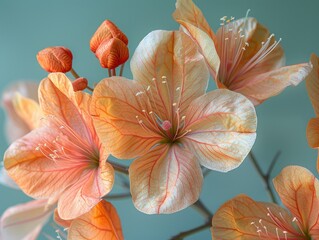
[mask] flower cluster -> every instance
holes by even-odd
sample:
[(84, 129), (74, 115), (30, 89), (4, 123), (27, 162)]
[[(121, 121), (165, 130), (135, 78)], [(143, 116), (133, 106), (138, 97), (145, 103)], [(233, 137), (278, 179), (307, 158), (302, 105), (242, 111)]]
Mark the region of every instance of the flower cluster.
[[(65, 47), (50, 47), (38, 52), (37, 59), (42, 68), (51, 73), (36, 86), (24, 83), (6, 91), (3, 101), (9, 119), (7, 128), (15, 128), (8, 135), (11, 144), (4, 154), (4, 166), (0, 179), (3, 183), (20, 189), (35, 200), (9, 209), (1, 217), (0, 239), (35, 239), (43, 226), (54, 212), (54, 221), (67, 230), (67, 236), (57, 236), (69, 239), (124, 239), (120, 219), (113, 205), (106, 198), (112, 189), (121, 159), (134, 159), (128, 170), (131, 194), (134, 205), (139, 211), (149, 214), (168, 214), (180, 211), (192, 205), (199, 199), (203, 181), (203, 168), (223, 172), (227, 172), (238, 167), (250, 152), (256, 138), (257, 119), (255, 107), (269, 98), (278, 94), (288, 86), (297, 85), (306, 78), (308, 91), (317, 116), (310, 120), (307, 130), (309, 146), (319, 148), (319, 83), (318, 58), (313, 54), (311, 62), (285, 66), (284, 53), (279, 40), (254, 18), (247, 16), (238, 20), (222, 16), (221, 26), (215, 34), (208, 24), (199, 8), (190, 0), (177, 0), (173, 17), (181, 26), (180, 30), (170, 31), (159, 30), (150, 32), (138, 45), (130, 61), (133, 80), (123, 77), (123, 67), (129, 57), (128, 38), (112, 21), (105, 20), (91, 38), (90, 48), (103, 68), (109, 69), (109, 76), (90, 87), (87, 79), (78, 75), (72, 67), (73, 53)], [(318, 180), (307, 170), (301, 167), (291, 166), (284, 169), (274, 180), (275, 187), (288, 211), (273, 203), (256, 202), (245, 195), (238, 196), (224, 204), (215, 214), (212, 221), (212, 239), (300, 239), (319, 238), (319, 219)], [(210, 76), (216, 81), (217, 90), (208, 91), (208, 83)], [(116, 163), (109, 160), (110, 154), (119, 159)], [(65, 73), (70, 71), (75, 80), (70, 80)], [(121, 65), (118, 75), (115, 70)], [(22, 92), (19, 87), (29, 92)]]

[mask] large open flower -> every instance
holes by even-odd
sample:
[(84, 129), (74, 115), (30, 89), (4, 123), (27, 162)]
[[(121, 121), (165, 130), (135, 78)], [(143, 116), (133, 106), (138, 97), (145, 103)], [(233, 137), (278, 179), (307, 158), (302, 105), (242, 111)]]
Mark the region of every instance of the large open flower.
[(256, 202), (247, 196), (240, 195), (227, 202), (217, 211), (212, 220), (212, 231), (213, 239), (224, 240), (229, 240), (233, 239), (240, 240), (250, 240), (263, 239), (272, 240), (319, 239), (319, 182), (312, 173), (303, 167), (295, 166), (288, 166), (273, 180), (275, 188), (287, 210), (275, 204), (271, 203)]
[(285, 63), (284, 53), (278, 41), (274, 40), (274, 35), (269, 33), (268, 29), (259, 23), (253, 18), (245, 18), (234, 21), (225, 17), (221, 18), (222, 23), (216, 34), (213, 32), (199, 8), (190, 0), (177, 0), (176, 6), (176, 10), (173, 15), (177, 22), (181, 24), (186, 32), (190, 34), (194, 41), (198, 44), (210, 70), (219, 88), (226, 88), (241, 93), (247, 97), (256, 105), (260, 104), (265, 100), (280, 93), (285, 88), (290, 85), (296, 85), (306, 77), (311, 70), (311, 66), (307, 63), (283, 67)]
[(10, 175), (24, 192), (32, 197), (49, 199), (49, 204), (58, 201), (59, 215), (65, 219), (72, 219), (86, 213), (100, 201), (102, 197), (112, 189), (114, 174), (112, 167), (106, 162), (107, 154), (104, 147), (100, 142), (95, 131), (91, 118), (88, 113), (88, 106), (91, 99), (90, 95), (80, 92), (74, 92), (70, 81), (63, 73), (51, 74), (41, 82), (39, 89), (39, 97), (40, 107), (44, 117), (39, 127), (10, 145), (4, 156), (4, 165)]
[(110, 153), (119, 158), (133, 158), (138, 157), (129, 168), (132, 197), (136, 208), (146, 213), (171, 213), (182, 209), (192, 204), (199, 198), (202, 182), (202, 175), (200, 164), (210, 169), (226, 172), (239, 166), (250, 150), (255, 140), (256, 120), (255, 110), (250, 101), (240, 94), (226, 90), (216, 90), (205, 94), (207, 87), (209, 75), (204, 59), (199, 53), (196, 45), (184, 32), (154, 31), (147, 35), (138, 46), (132, 59), (131, 64), (134, 80), (117, 77), (102, 80), (95, 88), (92, 99), (91, 112), (95, 117), (94, 122), (98, 133), (105, 142)]

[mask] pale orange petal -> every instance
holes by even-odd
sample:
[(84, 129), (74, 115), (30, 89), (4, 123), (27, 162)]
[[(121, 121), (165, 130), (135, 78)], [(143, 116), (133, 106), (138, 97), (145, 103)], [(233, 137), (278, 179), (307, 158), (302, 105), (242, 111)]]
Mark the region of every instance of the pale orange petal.
[(250, 99), (256, 106), (271, 97), (277, 95), (284, 90), (287, 86), (294, 86), (298, 85), (301, 81), (305, 79), (311, 70), (311, 65), (307, 63), (284, 67), (265, 73), (259, 75), (253, 76), (244, 80), (245, 82), (243, 86), (237, 89), (231, 89), (244, 95)]
[(173, 104), (180, 104), (180, 111), (182, 116), (190, 102), (197, 97), (202, 95), (206, 92), (209, 77), (209, 73), (206, 66), (204, 59), (198, 51), (196, 44), (183, 32), (163, 31), (154, 31), (150, 33), (141, 41), (134, 54), (131, 61), (131, 67), (134, 79), (143, 85), (149, 95), (152, 106), (156, 105), (156, 109), (151, 109), (162, 119), (172, 119), (171, 115), (174, 111)]
[(295, 216), (305, 232), (310, 232), (310, 235), (314, 230), (318, 235), (319, 231), (319, 182), (312, 173), (308, 170), (302, 167), (298, 166), (289, 166), (284, 168), (281, 172), (273, 181), (275, 188), (279, 195), (283, 203), (292, 213)]
[(0, 168), (0, 184), (4, 185), (5, 186), (10, 187), (14, 189), (20, 189), (17, 185), (8, 174), (5, 168), (1, 167)]
[(319, 58), (314, 54), (312, 54), (311, 57), (311, 63), (313, 67), (312, 71), (311, 72), (306, 79), (306, 85), (308, 93), (309, 96), (313, 107), (317, 117), (318, 115), (319, 117), (319, 66)]
[(259, 239), (266, 240), (291, 239), (289, 240), (298, 239), (309, 239), (303, 235), (293, 221), (293, 216), (290, 215), (288, 211), (275, 204), (269, 203), (256, 202), (247, 196), (243, 195), (240, 195), (223, 204), (214, 215), (212, 222), (212, 226), (211, 230), (213, 239), (220, 240), (254, 240)]
[(103, 200), (95, 206), (91, 211), (72, 221), (72, 223), (69, 229), (68, 238), (70, 240), (92, 240), (90, 239), (99, 240), (122, 240), (124, 239), (122, 231), (121, 222), (116, 210), (111, 204)]
[(5, 211), (1, 218), (0, 238), (6, 240), (35, 240), (40, 232), (43, 225), (44, 226), (49, 219), (51, 215), (53, 210), (52, 206), (49, 206), (47, 200), (35, 200), (30, 202), (11, 207)]
[(319, 148), (319, 118), (313, 118), (309, 120), (307, 127), (307, 131), (306, 131), (308, 143), (310, 147), (315, 148)]
[(176, 145), (171, 146), (165, 145), (160, 145), (153, 148), (150, 152), (134, 161), (129, 168), (132, 198), (135, 206), (137, 209), (145, 213), (149, 214), (172, 213), (183, 209), (189, 206), (198, 200), (201, 189), (203, 178), (201, 170), (197, 160), (191, 152), (184, 148)]
[(39, 105), (37, 102), (29, 98), (24, 97), (18, 93), (17, 93), (13, 99), (13, 104), (15, 111), (20, 118), (27, 124), (30, 130), (31, 130), (39, 126), (41, 117), (43, 116)]
[(20, 117), (17, 113), (12, 100), (16, 97), (16, 93), (20, 93), (23, 96), (37, 101), (38, 97), (37, 91), (38, 89), (38, 84), (34, 82), (22, 81), (23, 82), (18, 82), (12, 85), (5, 89), (2, 96), (2, 104), (6, 114), (7, 115), (6, 120), (5, 129), (6, 133), (6, 137), (10, 143), (26, 134), (31, 130), (27, 123), (22, 119)]
[[(134, 81), (119, 77), (114, 77), (112, 78), (104, 79), (95, 87), (92, 99), (92, 104), (90, 109), (91, 113), (94, 117), (94, 124), (101, 139), (105, 144), (109, 152), (116, 157), (126, 159), (136, 157), (145, 153), (153, 146), (163, 138), (155, 132), (149, 130), (145, 130), (144, 127), (147, 128), (152, 129), (152, 125), (146, 117), (144, 111), (149, 105), (149, 101), (145, 95), (136, 96), (138, 92), (143, 91), (143, 87)], [(138, 121), (143, 121), (143, 126)]]
[(114, 171), (112, 167), (109, 163), (104, 162), (103, 167), (98, 169), (83, 172), (81, 178), (70, 187), (65, 190), (61, 195), (59, 199), (58, 206), (58, 211), (61, 218), (65, 220), (69, 220), (77, 217), (91, 210), (96, 204), (100, 202), (102, 196), (106, 195), (113, 187), (114, 179)]
[(61, 226), (65, 228), (69, 228), (71, 224), (73, 219), (71, 220), (67, 220), (63, 219), (60, 217), (57, 209), (55, 209), (54, 214), (54, 221)]
[(245, 158), (253, 146), (256, 136), (256, 128), (257, 122), (255, 108), (249, 100), (240, 94), (227, 90), (220, 89), (208, 93), (205, 95), (196, 99), (189, 105), (185, 120), (185, 130), (191, 131), (182, 139), (182, 143), (189, 147), (194, 154), (199, 160), (202, 165), (210, 169), (225, 172), (238, 167)]

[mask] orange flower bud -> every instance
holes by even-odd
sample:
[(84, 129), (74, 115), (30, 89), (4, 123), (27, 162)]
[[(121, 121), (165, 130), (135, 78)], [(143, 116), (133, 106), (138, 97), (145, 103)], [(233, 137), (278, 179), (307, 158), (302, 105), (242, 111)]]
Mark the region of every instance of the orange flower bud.
[(97, 30), (92, 37), (90, 41), (90, 49), (95, 53), (100, 44), (105, 41), (113, 38), (117, 38), (124, 42), (127, 46), (128, 42), (128, 40), (126, 36), (114, 23), (109, 20), (105, 20), (100, 26)]
[(113, 69), (124, 63), (128, 60), (129, 56), (129, 51), (125, 43), (120, 40), (117, 38), (112, 38), (112, 39), (102, 42), (96, 51), (96, 56), (99, 60), (102, 67), (105, 68)]
[(65, 73), (71, 70), (72, 66), (72, 61), (73, 57), (71, 51), (67, 48), (60, 46), (55, 46), (57, 47), (52, 47), (46, 48), (37, 53), (37, 59), (41, 67), (48, 72), (61, 72)]
[(78, 78), (72, 82), (74, 92), (75, 91), (81, 91), (87, 88), (88, 84), (88, 80), (86, 78), (80, 77), (82, 78)]

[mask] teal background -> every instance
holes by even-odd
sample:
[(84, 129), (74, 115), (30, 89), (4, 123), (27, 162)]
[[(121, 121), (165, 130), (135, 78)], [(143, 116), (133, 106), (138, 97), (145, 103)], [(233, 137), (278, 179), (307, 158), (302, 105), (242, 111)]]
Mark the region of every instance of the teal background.
[[(101, 68), (95, 56), (89, 51), (89, 39), (103, 20), (109, 19), (115, 22), (128, 37), (131, 56), (138, 44), (146, 34), (153, 30), (160, 29), (172, 30), (178, 28), (171, 15), (175, 8), (173, 0), (154, 1), (150, 0), (110, 0), (98, 1), (60, 0), (50, 1), (0, 0), (0, 83), (1, 89), (18, 80), (30, 80), (39, 81), (47, 75), (39, 66), (35, 57), (38, 51), (49, 46), (62, 45), (71, 49), (74, 56), (73, 67), (80, 75), (88, 78), (92, 84), (107, 76), (107, 71)], [(286, 52), (287, 64), (307, 62), (312, 52), (319, 54), (319, 30), (318, 25), (319, 1), (315, 0), (270, 0), (264, 1), (256, 0), (228, 1), (216, 0), (195, 0), (214, 30), (218, 28), (220, 17), (225, 15), (240, 18), (246, 14), (247, 9), (251, 9), (250, 16), (255, 17), (279, 38), (283, 39), (282, 44)], [(316, 159), (317, 151), (308, 147), (305, 132), (308, 121), (314, 114), (305, 89), (305, 84), (301, 82), (300, 86), (287, 88), (282, 94), (269, 100), (257, 107), (258, 123), (257, 139), (253, 151), (265, 171), (276, 152), (281, 149), (282, 154), (272, 174), (274, 178), (284, 166), (295, 164), (305, 166), (318, 176), (316, 168)], [(204, 219), (192, 207), (172, 215), (146, 215), (137, 211), (134, 207), (130, 199), (111, 201), (116, 207), (122, 220), (125, 239), (165, 239), (203, 223)], [(261, 181), (247, 158), (240, 167), (228, 173), (211, 172), (206, 178), (202, 191), (201, 198), (210, 210), (215, 212), (221, 204), (240, 193), (245, 193), (259, 201), (269, 201)], [(0, 214), (10, 206), (27, 201), (27, 198), (21, 192), (0, 186)], [(210, 231), (206, 230), (186, 239), (211, 239)], [(7, 146), (2, 129), (1, 134), (0, 150), (3, 154)], [(55, 237), (53, 227), (49, 224), (44, 231)], [(132, 77), (127, 63), (124, 76)], [(1, 112), (0, 125), (4, 125), (4, 114)], [(42, 234), (38, 239), (45, 239)]]

